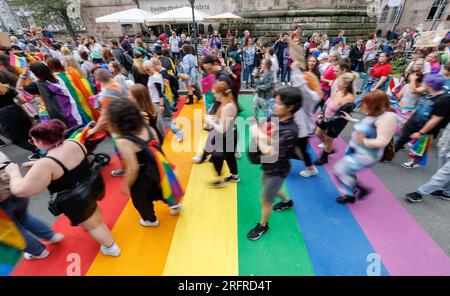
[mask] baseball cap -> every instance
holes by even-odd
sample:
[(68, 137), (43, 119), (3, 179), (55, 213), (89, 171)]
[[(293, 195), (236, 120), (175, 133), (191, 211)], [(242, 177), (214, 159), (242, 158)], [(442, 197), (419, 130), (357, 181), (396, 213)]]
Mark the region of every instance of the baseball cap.
[(433, 90), (438, 91), (442, 90), (445, 84), (446, 80), (444, 76), (440, 74), (428, 74), (427, 76), (426, 74), (424, 81), (426, 85), (430, 86)]
[(97, 52), (93, 52), (92, 54), (91, 52), (91, 59), (103, 59), (102, 55), (101, 54)]
[(162, 54), (162, 46), (160, 44), (156, 43), (154, 46), (154, 52), (159, 55)]
[(324, 59), (328, 59), (329, 57), (330, 56), (326, 53), (321, 53), (318, 57), (318, 59), (319, 61)]

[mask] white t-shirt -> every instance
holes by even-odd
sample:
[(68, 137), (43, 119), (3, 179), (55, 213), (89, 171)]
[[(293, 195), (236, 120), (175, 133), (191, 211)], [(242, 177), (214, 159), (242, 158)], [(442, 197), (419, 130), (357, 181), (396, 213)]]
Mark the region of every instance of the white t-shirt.
[(162, 84), (161, 85), (163, 94), (164, 92), (164, 82), (161, 74), (160, 73), (156, 73), (149, 77), (148, 82), (148, 87), (151, 99), (153, 103), (155, 103), (159, 104), (160, 102), (160, 97), (159, 92), (155, 84), (156, 83)]
[(273, 71), (274, 83), (277, 83), (277, 78), (279, 69), (279, 65), (278, 61), (277, 56), (274, 55), (271, 59), (272, 64), (271, 69), (272, 73)]
[(330, 46), (330, 41), (328, 40), (324, 41), (326, 42), (322, 42), (322, 50), (323, 48), (322, 52), (327, 53), (329, 52)]
[(171, 49), (172, 52), (178, 53), (180, 50), (179, 45), (179, 41), (178, 36), (174, 37), (172, 35), (169, 39), (169, 45)]
[(92, 46), (92, 45), (90, 46), (91, 52), (92, 53), (100, 53), (101, 55), (102, 51), (102, 47), (103, 48), (100, 44), (96, 43), (94, 43), (96, 44)]

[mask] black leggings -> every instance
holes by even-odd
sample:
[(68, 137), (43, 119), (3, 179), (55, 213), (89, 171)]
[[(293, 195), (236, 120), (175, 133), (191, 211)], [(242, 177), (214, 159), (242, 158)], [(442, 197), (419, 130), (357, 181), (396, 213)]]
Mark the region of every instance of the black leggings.
[(162, 193), (158, 183), (152, 180), (143, 172), (139, 172), (139, 174), (135, 182), (131, 188), (131, 198), (134, 206), (139, 213), (143, 220), (153, 222), (154, 222), (158, 219), (155, 214), (153, 202), (157, 200), (162, 200)]
[[(237, 144), (237, 138), (238, 136), (237, 131), (234, 127), (232, 132), (231, 129), (227, 134), (223, 136), (223, 143), (216, 143), (213, 138), (215, 150), (212, 154), (211, 161), (213, 163), (218, 176), (221, 176), (223, 164), (226, 161), (232, 175), (238, 175), (238, 170), (237, 161), (235, 155), (236, 148)], [(216, 136), (220, 137), (223, 135), (216, 134)]]
[(299, 147), (303, 156), (303, 160), (304, 160), (306, 166), (308, 167), (312, 166), (312, 161), (310, 156), (308, 152), (307, 153), (307, 148), (309, 137), (305, 137), (301, 138), (298, 138), (296, 146)]
[(235, 152), (225, 152), (223, 156), (224, 157), (212, 157), (211, 162), (213, 162), (214, 166), (215, 169), (219, 177), (220, 176), (221, 176), (224, 162), (226, 161), (232, 175), (238, 175), (238, 170), (237, 161), (235, 156)]

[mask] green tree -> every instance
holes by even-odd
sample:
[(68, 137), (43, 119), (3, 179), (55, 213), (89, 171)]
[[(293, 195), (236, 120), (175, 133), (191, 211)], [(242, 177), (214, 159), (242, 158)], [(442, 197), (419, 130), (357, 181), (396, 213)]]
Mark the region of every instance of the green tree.
[(70, 4), (70, 0), (12, 0), (13, 5), (24, 7), (28, 10), (33, 12), (33, 17), (39, 19), (44, 23), (49, 20), (54, 19), (60, 20), (62, 24), (64, 24), (67, 29), (69, 34), (73, 37), (75, 37), (75, 32), (73, 28), (72, 24), (67, 12), (68, 5)]

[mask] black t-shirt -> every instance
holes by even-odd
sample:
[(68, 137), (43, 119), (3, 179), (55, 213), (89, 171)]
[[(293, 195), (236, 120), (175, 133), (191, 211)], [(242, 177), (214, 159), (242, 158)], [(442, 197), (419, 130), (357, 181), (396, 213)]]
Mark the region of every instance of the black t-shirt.
[(37, 83), (33, 82), (34, 83), (30, 83), (30, 84), (23, 87), (24, 91), (28, 92), (29, 94), (36, 95), (40, 95), (40, 93), (38, 88)]
[(279, 122), (279, 142), (278, 147), (279, 151), (277, 161), (273, 163), (263, 163), (262, 166), (263, 171), (266, 176), (275, 176), (288, 177), (291, 167), (289, 159), (294, 148), (296, 144), (298, 135), (298, 128), (293, 118), (292, 118), (284, 122)]
[(441, 129), (445, 128), (449, 122), (450, 116), (450, 96), (446, 93), (444, 94), (438, 95), (435, 99), (435, 103), (431, 112), (431, 116), (435, 115), (433, 116), (443, 117), (442, 121), (434, 128), (430, 131), (427, 133), (434, 136), (435, 137), (437, 137)]
[(1, 95), (0, 96), (0, 108), (2, 108), (10, 106), (15, 104), (14, 99), (18, 94), (16, 90), (9, 88), (7, 92), (5, 94)]

